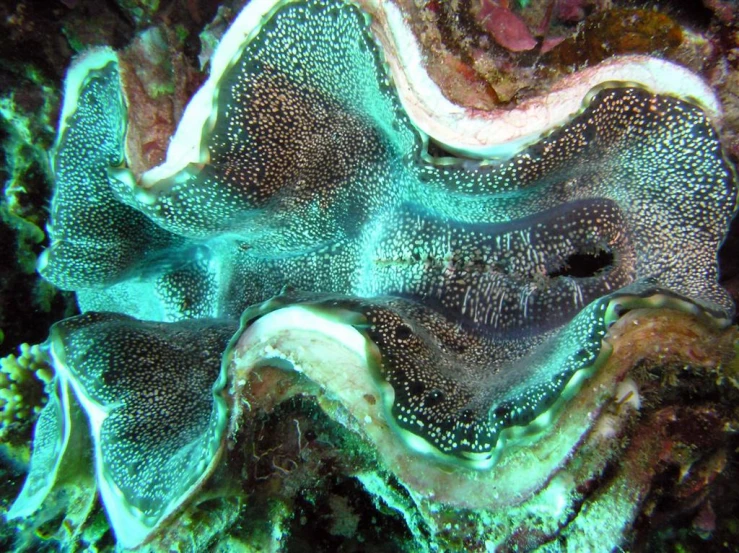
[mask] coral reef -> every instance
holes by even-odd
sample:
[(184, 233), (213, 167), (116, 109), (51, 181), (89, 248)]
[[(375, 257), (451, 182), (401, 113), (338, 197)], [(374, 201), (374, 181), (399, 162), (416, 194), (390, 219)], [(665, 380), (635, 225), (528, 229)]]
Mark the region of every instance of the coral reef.
[(22, 344), (19, 348), (19, 354), (0, 358), (0, 442), (15, 447), (29, 445), (32, 426), (46, 402), (47, 396), (47, 388), (52, 381), (54, 373), (48, 356), (41, 346), (37, 345)]
[[(59, 98), (46, 78), (33, 68), (26, 68), (24, 77), (25, 82), (16, 89), (7, 91), (0, 99), (0, 142), (2, 157), (0, 176), (3, 180), (3, 194), (0, 199), (0, 251), (6, 261), (0, 269), (0, 326), (8, 338), (7, 344), (0, 346), (0, 352), (6, 353), (21, 340), (44, 340), (44, 327), (53, 316), (43, 317), (32, 312), (34, 307), (48, 314), (54, 304), (59, 305), (55, 289), (47, 283), (34, 278), (36, 259), (47, 236), (43, 230), (47, 219), (46, 198), (49, 193), (48, 182), (52, 179), (48, 170), (47, 152), (52, 140), (55, 103)], [(28, 319), (34, 319), (39, 323), (47, 322), (34, 329)]]
[[(729, 326), (735, 306), (718, 278), (736, 295), (735, 276), (715, 262), (736, 203), (736, 173), (721, 143), (722, 110), (714, 91), (690, 70), (650, 56), (607, 57), (635, 51), (685, 60), (730, 99), (732, 68), (718, 71), (723, 46), (686, 28), (679, 15), (580, 1), (441, 3), (254, 0), (239, 14), (213, 54), (192, 47), (198, 30), (215, 12), (215, 2), (119, 2), (125, 24), (97, 11), (101, 24), (87, 27), (74, 17), (61, 23), (71, 48), (110, 43), (77, 58), (68, 72), (56, 143), (50, 151), (54, 184), (48, 246), (38, 264), (45, 281), (73, 292), (83, 314), (54, 324), (48, 344), (56, 375), (34, 409), (16, 402), (34, 367), (44, 367), (38, 346), (8, 359), (6, 410), (28, 421), (38, 414), (29, 474), (0, 535), (4, 547), (208, 551), (213, 550), (531, 551), (691, 548), (704, 540), (731, 541), (737, 442), (736, 328)], [(40, 230), (45, 214), (27, 197), (29, 169), (7, 162), (11, 212)], [(38, 123), (18, 109), (17, 92), (4, 104), (12, 159), (29, 143), (36, 167), (43, 147), (22, 130)], [(32, 41), (31, 2), (21, 2), (6, 24)], [(439, 53), (448, 47), (462, 59), (438, 86)], [(234, 12), (224, 6), (203, 38), (213, 44)], [(620, 32), (626, 18), (665, 34)], [(713, 2), (714, 25), (733, 25), (724, 5)], [(445, 95), (471, 80), (477, 83), (463, 102)], [(63, 3), (67, 16), (92, 12), (82, 0)], [(16, 492), (20, 468), (9, 466), (5, 493)], [(495, 102), (515, 98), (515, 107), (490, 110)], [(35, 244), (20, 242), (30, 267)], [(544, 69), (525, 68), (526, 59), (547, 61)], [(52, 113), (55, 93), (48, 87), (44, 108)], [(593, 66), (560, 78), (571, 64)], [(195, 67), (211, 68), (205, 82)], [(733, 251), (728, 239), (718, 258)]]

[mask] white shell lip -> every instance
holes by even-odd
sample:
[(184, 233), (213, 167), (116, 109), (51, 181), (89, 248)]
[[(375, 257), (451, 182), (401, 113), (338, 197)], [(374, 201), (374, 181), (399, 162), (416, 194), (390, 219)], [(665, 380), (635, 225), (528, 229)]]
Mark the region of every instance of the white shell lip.
[(566, 76), (557, 81), (548, 92), (528, 99), (512, 108), (504, 107), (489, 111), (459, 106), (448, 100), (426, 71), (426, 60), (419, 44), (399, 8), (388, 0), (365, 2), (374, 6), (372, 29), (382, 47), (401, 101), (411, 120), (421, 131), (450, 150), (472, 158), (508, 159), (539, 139), (543, 135), (565, 124), (582, 110), (592, 90), (604, 86), (638, 86), (652, 93), (671, 96), (691, 102), (703, 109), (715, 125), (721, 120), (721, 108), (715, 93), (701, 77), (684, 67), (666, 60), (644, 55), (615, 56), (601, 63)]
[(439, 89), (437, 94), (428, 93), (430, 86), (426, 86), (427, 93), (421, 95), (414, 77), (409, 78), (407, 92), (401, 93), (400, 98), (415, 125), (430, 137), (452, 151), (471, 158), (504, 160), (509, 159), (550, 132), (564, 125), (582, 111), (593, 89), (632, 86), (642, 88), (654, 94), (672, 96), (695, 104), (705, 111), (714, 124), (720, 121), (721, 109), (715, 94), (701, 78), (686, 68), (665, 60), (644, 56), (625, 56), (610, 59), (598, 65), (570, 75), (557, 82), (550, 91), (543, 95), (527, 99), (512, 109), (499, 109), (488, 111), (458, 106), (447, 100)]
[[(381, 49), (401, 102), (411, 121), (421, 133), (450, 151), (469, 158), (499, 161), (509, 159), (551, 131), (565, 124), (580, 112), (587, 103), (592, 90), (606, 86), (638, 86), (653, 93), (673, 96), (690, 102), (702, 108), (716, 125), (720, 122), (721, 108), (716, 95), (703, 79), (688, 69), (672, 62), (644, 55), (619, 56), (562, 78), (546, 93), (528, 99), (513, 108), (505, 107), (489, 111), (459, 106), (447, 99), (425, 69), (426, 61), (420, 45), (401, 10), (392, 0), (360, 0), (352, 2), (371, 16), (371, 29)], [(189, 103), (168, 148), (165, 162), (145, 172), (140, 179), (140, 187), (150, 190), (167, 186), (178, 173), (189, 167), (196, 170), (209, 162), (205, 141), (215, 122), (215, 107), (220, 79), (238, 58), (243, 48), (259, 31), (263, 23), (278, 9), (297, 0), (252, 0), (242, 10), (222, 38), (211, 60), (211, 74)]]

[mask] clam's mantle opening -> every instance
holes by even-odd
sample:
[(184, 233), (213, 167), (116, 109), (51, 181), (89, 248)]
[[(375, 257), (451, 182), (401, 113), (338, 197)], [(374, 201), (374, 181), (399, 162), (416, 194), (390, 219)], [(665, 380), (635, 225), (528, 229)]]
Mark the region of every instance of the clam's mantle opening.
[[(94, 479), (118, 544), (131, 549), (160, 538), (229, 465), (229, 456), (254, 445), (237, 441), (242, 430), (288, 397), (309, 396), (371, 451), (376, 472), (356, 474), (367, 488), (403, 487), (427, 521), (450, 509), (508, 512), (509, 531), (492, 525), (481, 531), (493, 542), (505, 543), (526, 519), (525, 509), (556, 494), (563, 507), (542, 514), (555, 533), (564, 527), (578, 487), (557, 479), (579, 461), (589, 478), (604, 468), (590, 438), (630, 368), (610, 361), (616, 342), (608, 330), (628, 313), (642, 308), (678, 310), (723, 329), (733, 319), (734, 303), (717, 282), (716, 254), (736, 205), (735, 177), (715, 130), (721, 112), (714, 94), (697, 76), (668, 62), (640, 56), (618, 58), (568, 77), (547, 94), (514, 109), (484, 113), (452, 106), (422, 70), (418, 46), (397, 8), (391, 2), (255, 1), (246, 4), (211, 59), (211, 74), (186, 109), (163, 164), (137, 175), (131, 168), (130, 114), (146, 99), (130, 94), (121, 75), (131, 70), (113, 49), (98, 49), (81, 56), (68, 71), (57, 139), (51, 154), (55, 183), (49, 230), (51, 244), (39, 259), (39, 271), (51, 284), (76, 292), (82, 315), (54, 324), (48, 343), (57, 373), (53, 393), (37, 424), (28, 479), (7, 517), (33, 520), (69, 481), (68, 467), (83, 442), (92, 456)], [(623, 540), (637, 511), (625, 505), (615, 516), (613, 547)], [(466, 158), (438, 158), (429, 154), (430, 140)], [(443, 539), (432, 529), (424, 540)]]

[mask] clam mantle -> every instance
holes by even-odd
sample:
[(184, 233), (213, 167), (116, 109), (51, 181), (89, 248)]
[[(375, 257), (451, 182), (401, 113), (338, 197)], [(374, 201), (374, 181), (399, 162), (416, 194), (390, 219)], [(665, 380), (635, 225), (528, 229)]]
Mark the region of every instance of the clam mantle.
[[(162, 164), (141, 173), (134, 168), (129, 114), (138, 108), (125, 85), (126, 62), (109, 48), (88, 52), (70, 67), (52, 164), (56, 179), (50, 226), (51, 243), (38, 264), (43, 278), (77, 295), (82, 315), (55, 324), (48, 342), (57, 374), (55, 394), (39, 419), (29, 477), (9, 516), (32, 517), (53, 492), (73, 441), (89, 436), (97, 486), (118, 543), (132, 548), (158, 537), (203, 489), (243, 443), (242, 429), (290, 397), (308, 396), (371, 451), (385, 480), (357, 472), (364, 487), (390, 499), (392, 479), (429, 512), (452, 508), (493, 512), (569, 496), (557, 474), (574, 456), (626, 376), (627, 368), (607, 364), (613, 347), (608, 329), (637, 309), (674, 308), (717, 328), (728, 325), (735, 307), (717, 281), (716, 254), (734, 208), (736, 186), (713, 125), (721, 118), (716, 98), (697, 76), (665, 61), (626, 56), (569, 77), (548, 94), (509, 111), (481, 113), (450, 105), (419, 69), (417, 45), (392, 2), (250, 2), (228, 30), (212, 60), (210, 76), (188, 105)], [(430, 140), (464, 157), (430, 155)], [(546, 514), (554, 528), (565, 518), (564, 507)], [(622, 529), (634, 514), (624, 508)]]

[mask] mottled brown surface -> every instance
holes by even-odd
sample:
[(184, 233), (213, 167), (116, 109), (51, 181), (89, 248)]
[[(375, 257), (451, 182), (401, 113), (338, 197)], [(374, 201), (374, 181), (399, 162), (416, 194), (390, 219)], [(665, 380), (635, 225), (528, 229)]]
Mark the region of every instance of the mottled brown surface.
[(739, 374), (735, 346), (738, 335), (736, 326), (720, 332), (705, 321), (688, 314), (665, 310), (638, 310), (627, 315), (613, 328), (619, 336), (610, 363), (627, 363), (634, 366), (629, 375), (638, 383), (642, 406), (640, 414), (624, 441), (625, 453), (609, 477), (615, 482), (626, 480), (641, 487), (642, 501), (634, 531), (634, 551), (674, 551), (677, 543), (689, 548), (699, 547), (701, 551), (722, 551), (725, 543), (735, 543), (734, 529), (738, 490), (736, 476), (739, 417)]

